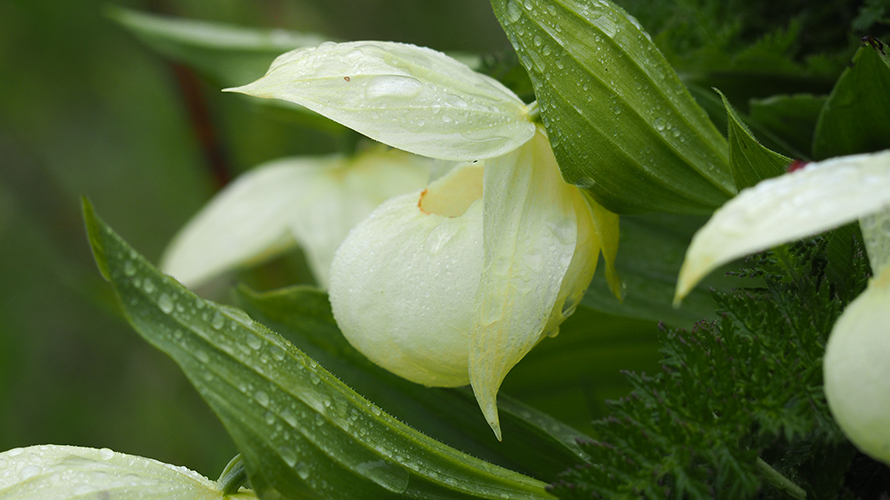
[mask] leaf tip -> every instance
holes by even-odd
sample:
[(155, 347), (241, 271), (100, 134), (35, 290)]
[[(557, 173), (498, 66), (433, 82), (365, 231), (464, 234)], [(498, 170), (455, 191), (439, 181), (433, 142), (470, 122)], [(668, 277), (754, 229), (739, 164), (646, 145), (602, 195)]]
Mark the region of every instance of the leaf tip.
[(85, 195), (82, 199), (82, 207), (83, 215), (88, 237), (93, 254), (100, 272), (105, 279), (111, 281), (111, 275), (108, 266), (101, 234), (102, 229), (106, 227), (104, 223), (97, 215), (91, 203)]

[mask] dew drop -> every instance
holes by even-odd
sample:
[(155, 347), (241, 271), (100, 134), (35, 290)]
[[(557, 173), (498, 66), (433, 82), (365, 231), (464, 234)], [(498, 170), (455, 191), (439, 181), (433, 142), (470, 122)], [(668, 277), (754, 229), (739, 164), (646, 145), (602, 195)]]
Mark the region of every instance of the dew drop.
[(24, 468), (19, 472), (21, 481), (25, 481), (32, 478), (36, 476), (41, 473), (41, 468), (35, 465), (31, 465)]
[(659, 117), (655, 119), (654, 124), (657, 130), (661, 131), (664, 130), (665, 126), (665, 121), (660, 117)]
[(285, 420), (286, 423), (292, 427), (296, 427), (297, 423), (297, 419), (293, 412), (289, 409), (284, 409), (281, 413), (281, 418)]
[(522, 9), (516, 0), (508, 0), (506, 7), (506, 18), (508, 23), (513, 23), (518, 21), (522, 16)]
[(255, 335), (248, 333), (246, 337), (246, 342), (249, 347), (254, 350), (258, 350), (262, 347), (263, 343), (261, 339)]
[(279, 453), (286, 464), (290, 467), (294, 467), (297, 462), (297, 456), (292, 447), (279, 447)]
[(269, 404), (269, 395), (262, 391), (257, 391), (254, 396), (256, 401), (261, 405), (265, 407)]
[(416, 78), (405, 76), (391, 75), (374, 77), (368, 83), (365, 89), (365, 97), (371, 100), (385, 98), (411, 98), (422, 92), (423, 86)]
[(295, 465), (295, 469), (299, 477), (304, 480), (308, 479), (310, 473), (310, 469), (308, 464), (304, 462), (300, 462)]
[(310, 375), (310, 379), (312, 383), (312, 384), (317, 385), (320, 383), (320, 379), (318, 375), (315, 373), (311, 373)]
[(146, 280), (143, 283), (143, 290), (148, 294), (152, 294), (155, 290), (156, 288), (153, 282), (148, 279), (144, 279)]
[(275, 415), (271, 411), (267, 411), (264, 415), (264, 419), (267, 424), (270, 425), (274, 424), (276, 419), (275, 420)]
[(157, 303), (159, 308), (166, 314), (170, 314), (173, 310), (174, 306), (173, 302), (170, 296), (166, 293), (162, 293), (159, 298)]
[(212, 320), (211, 325), (214, 329), (218, 330), (222, 328), (225, 324), (225, 319), (223, 315), (220, 311), (216, 311), (216, 312)]
[(124, 266), (124, 274), (129, 277), (134, 275), (136, 272), (136, 268), (132, 260), (127, 260)]
[(208, 352), (206, 351), (195, 351), (195, 357), (199, 359), (197, 360), (203, 363), (209, 363), (210, 361), (210, 355), (206, 353)]
[(285, 358), (285, 354), (284, 350), (277, 346), (273, 345), (269, 346), (269, 350), (274, 358), (279, 361), (283, 360)]

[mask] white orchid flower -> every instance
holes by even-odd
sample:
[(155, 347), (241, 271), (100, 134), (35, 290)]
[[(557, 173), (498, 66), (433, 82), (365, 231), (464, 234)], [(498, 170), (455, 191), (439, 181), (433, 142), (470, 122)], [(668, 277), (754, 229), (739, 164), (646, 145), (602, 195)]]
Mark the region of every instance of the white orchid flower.
[(296, 50), (278, 57), (262, 80), (233, 90), (260, 97), (283, 99), (300, 104), (385, 144), (419, 155), (458, 162), (452, 171), (426, 188), (388, 201), (352, 231), (338, 250), (332, 266), (329, 294), (336, 320), (347, 339), (372, 361), (407, 379), (430, 386), (458, 386), (470, 383), (485, 417), (500, 440), (496, 394), (507, 372), (544, 336), (557, 333), (559, 324), (571, 314), (592, 277), (601, 250), (605, 256), (609, 281), (618, 288), (613, 266), (617, 243), (617, 217), (596, 204), (579, 189), (563, 181), (545, 133), (529, 116), (529, 108), (508, 88), (441, 53), (416, 46), (386, 42), (353, 42)]
[(254, 168), (241, 176), (215, 196), (173, 239), (162, 258), (161, 269), (187, 286), (195, 287), (226, 271), (261, 262), (297, 245), (301, 246), (317, 283), (323, 288), (328, 286), (331, 263), (336, 249), (351, 229), (388, 198), (421, 188), (427, 184), (432, 162), (428, 159), (396, 150), (391, 150), (380, 145), (349, 158), (339, 155), (280, 159)]
[(824, 390), (832, 413), (843, 431), (856, 446), (872, 457), (890, 465), (890, 320), (890, 175), (890, 150), (877, 153), (841, 157), (810, 164), (800, 170), (762, 182), (742, 192), (719, 209), (710, 220), (693, 238), (680, 273), (676, 296), (678, 301), (704, 276), (718, 266), (739, 257), (820, 232), (859, 219), (874, 277), (861, 295), (848, 305), (834, 326), (826, 348), (824, 363)]

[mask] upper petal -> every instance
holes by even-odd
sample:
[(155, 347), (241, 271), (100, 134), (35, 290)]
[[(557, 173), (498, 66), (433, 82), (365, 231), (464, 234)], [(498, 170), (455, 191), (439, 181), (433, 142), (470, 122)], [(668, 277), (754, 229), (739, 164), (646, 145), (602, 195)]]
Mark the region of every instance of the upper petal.
[(534, 133), (534, 126), (527, 117), (527, 108), (514, 93), (495, 80), (475, 72), (463, 64), (437, 51), (408, 44), (369, 42), (327, 43), (316, 48), (300, 49), (284, 54), (276, 59), (265, 76), (256, 82), (232, 90), (260, 97), (281, 99), (297, 103), (385, 144), (424, 156), (453, 160), (473, 160), (499, 156), (528, 141)]
[(675, 301), (679, 301), (703, 277), (717, 267), (736, 258), (827, 230), (875, 212), (890, 204), (890, 150), (877, 153), (840, 157), (808, 165), (804, 168), (776, 178), (766, 180), (749, 189), (744, 190), (718, 210), (703, 228), (694, 236), (679, 276)]

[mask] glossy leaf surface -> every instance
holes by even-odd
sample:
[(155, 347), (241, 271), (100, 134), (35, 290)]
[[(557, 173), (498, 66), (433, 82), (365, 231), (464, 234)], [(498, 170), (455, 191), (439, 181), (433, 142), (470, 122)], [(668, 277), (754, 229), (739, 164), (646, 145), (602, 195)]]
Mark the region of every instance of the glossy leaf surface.
[(99, 219), (87, 203), (85, 213), (89, 235), (100, 271), (112, 282), (128, 320), (144, 338), (173, 358), (225, 425), (242, 454), (253, 487), (261, 498), (368, 498), (521, 498), (526, 499), (549, 498), (540, 482), (468, 456), (427, 437), (401, 423), (361, 397), (287, 341), (251, 319), (243, 311), (202, 300), (168, 277), (160, 274)]
[(491, 0), (495, 13), (531, 77), (543, 119), (564, 177), (567, 181), (588, 189), (603, 206), (616, 213), (654, 211), (706, 213), (723, 203), (735, 190), (729, 168), (726, 143), (688, 92), (648, 36), (622, 9), (605, 0), (593, 2), (540, 0)]
[(890, 62), (889, 47), (874, 39), (875, 44), (861, 47), (854, 57), (850, 67), (844, 70), (821, 111), (815, 133), (813, 148), (813, 157), (818, 160), (844, 155), (872, 152), (890, 148)]
[(730, 163), (736, 185), (741, 189), (755, 185), (762, 180), (780, 175), (785, 173), (785, 167), (790, 163), (791, 159), (774, 152), (760, 144), (754, 137), (726, 98), (721, 94), (727, 112), (730, 149)]

